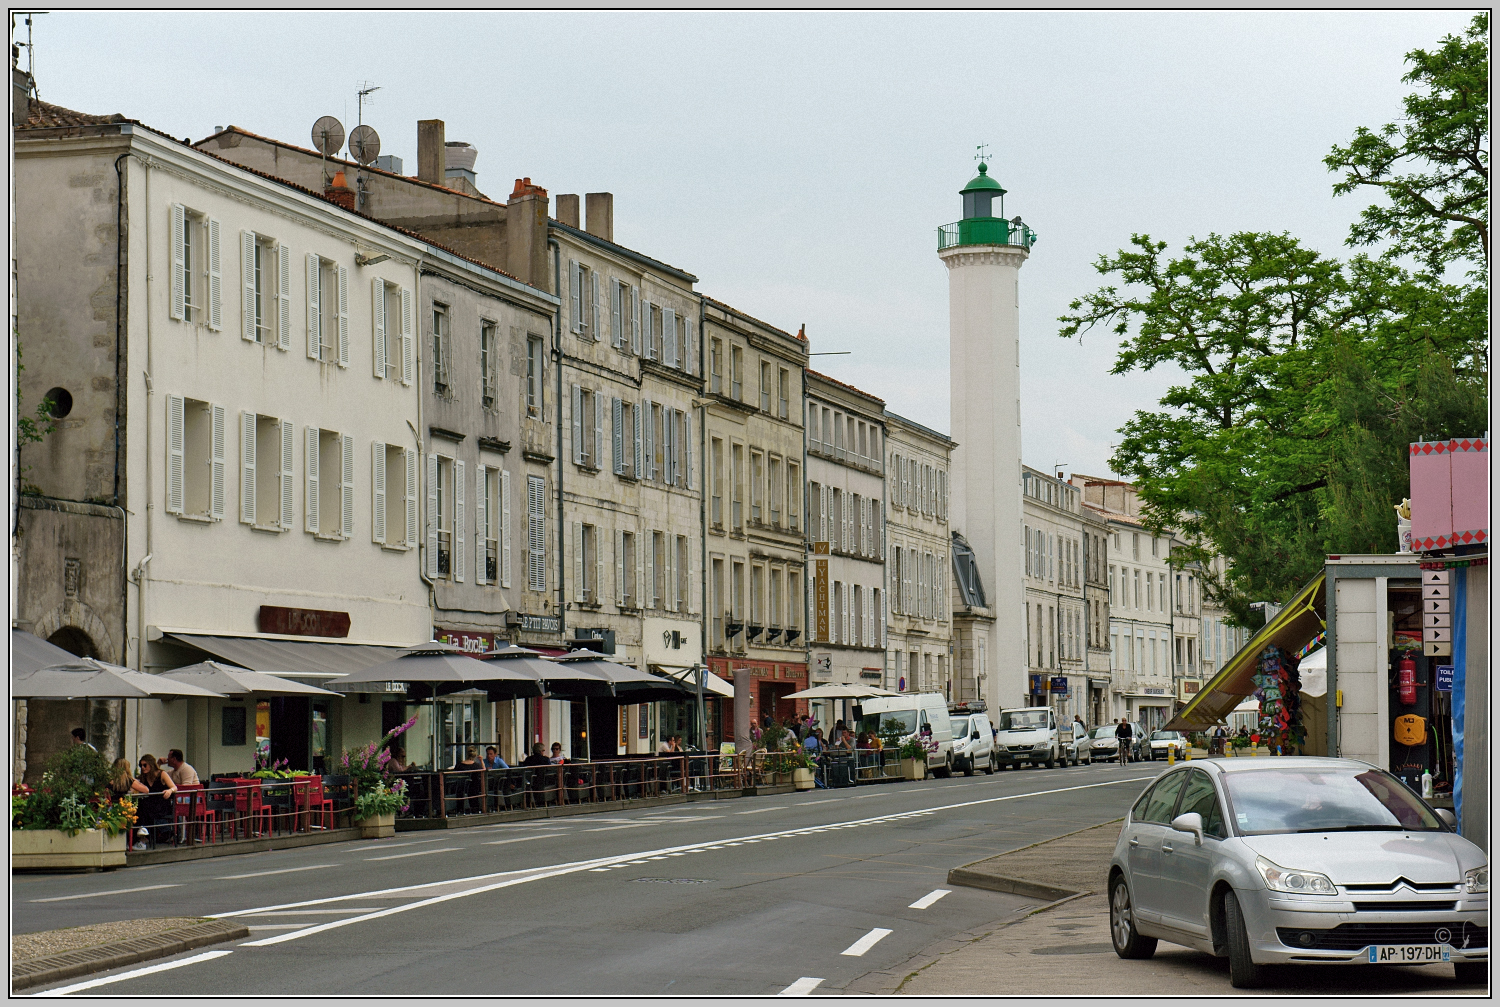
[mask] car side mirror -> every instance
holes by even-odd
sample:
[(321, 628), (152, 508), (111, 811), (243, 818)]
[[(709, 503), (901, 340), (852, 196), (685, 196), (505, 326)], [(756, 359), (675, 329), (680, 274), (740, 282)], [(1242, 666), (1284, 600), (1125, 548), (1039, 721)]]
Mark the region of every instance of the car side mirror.
[(1201, 815), (1195, 812), (1189, 812), (1178, 816), (1170, 822), (1170, 827), (1174, 830), (1193, 834), (1195, 838), (1195, 845), (1202, 845), (1203, 839), (1203, 821)]
[(1433, 808), (1435, 815), (1448, 826), (1456, 829), (1457, 823), (1455, 816), (1451, 812), (1444, 808)]
[(980, 738), (980, 734), (976, 729), (971, 735), (971, 740), (977, 740)]

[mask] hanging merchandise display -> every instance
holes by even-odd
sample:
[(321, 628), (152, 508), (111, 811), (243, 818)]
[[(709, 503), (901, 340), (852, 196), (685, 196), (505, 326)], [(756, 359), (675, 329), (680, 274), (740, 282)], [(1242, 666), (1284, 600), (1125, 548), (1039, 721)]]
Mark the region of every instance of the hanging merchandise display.
[(1301, 720), (1300, 681), (1297, 670), (1297, 659), (1277, 645), (1270, 645), (1262, 652), (1257, 671), (1252, 680), (1256, 687), (1255, 694), (1260, 703), (1261, 714), (1259, 732), (1263, 744), (1284, 749), (1304, 745), (1305, 731)]

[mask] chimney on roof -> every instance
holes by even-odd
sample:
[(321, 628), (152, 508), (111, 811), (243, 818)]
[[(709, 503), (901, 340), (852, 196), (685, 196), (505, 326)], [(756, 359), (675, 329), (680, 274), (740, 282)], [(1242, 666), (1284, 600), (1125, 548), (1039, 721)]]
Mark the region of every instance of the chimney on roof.
[(547, 248), (548, 195), (546, 189), (533, 184), (530, 177), (516, 179), (514, 188), (508, 200), (505, 220), (506, 242), (506, 267), (508, 272), (525, 282), (540, 289), (550, 289), (550, 275), (548, 270)]
[(572, 227), (576, 228), (580, 227), (579, 198), (577, 194), (560, 194), (557, 198), (556, 216), (559, 221)]
[(446, 141), (445, 146), (445, 178), (462, 178), (477, 187), (477, 178), (474, 168), (478, 151), (466, 141)]
[(588, 233), (613, 243), (613, 194), (608, 192), (586, 193), (586, 228)]
[(326, 195), (343, 208), (350, 210), (354, 210), (356, 206), (356, 194), (353, 189), (348, 186), (344, 171), (341, 167), (335, 174), (325, 191)]
[(446, 174), (446, 157), (445, 124), (443, 120), (438, 119), (418, 120), (418, 180), (444, 186)]

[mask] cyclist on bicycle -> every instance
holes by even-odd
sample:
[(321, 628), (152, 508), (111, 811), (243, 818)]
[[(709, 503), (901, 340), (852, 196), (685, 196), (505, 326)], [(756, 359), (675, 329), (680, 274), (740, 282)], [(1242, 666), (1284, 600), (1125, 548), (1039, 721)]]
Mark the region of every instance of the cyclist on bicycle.
[(1130, 757), (1130, 751), (1133, 740), (1133, 731), (1126, 717), (1121, 719), (1115, 730), (1115, 736), (1117, 740), (1117, 755), (1122, 765), (1128, 764)]

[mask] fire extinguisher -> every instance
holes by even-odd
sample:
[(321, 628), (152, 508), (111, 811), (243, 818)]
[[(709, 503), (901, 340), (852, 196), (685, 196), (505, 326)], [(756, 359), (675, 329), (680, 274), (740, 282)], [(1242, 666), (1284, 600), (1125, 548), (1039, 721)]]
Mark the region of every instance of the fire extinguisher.
[(1415, 705), (1417, 697), (1416, 693), (1415, 662), (1411, 656), (1405, 656), (1400, 659), (1398, 667), (1398, 693), (1399, 701), (1405, 705)]

